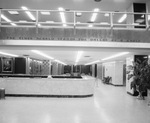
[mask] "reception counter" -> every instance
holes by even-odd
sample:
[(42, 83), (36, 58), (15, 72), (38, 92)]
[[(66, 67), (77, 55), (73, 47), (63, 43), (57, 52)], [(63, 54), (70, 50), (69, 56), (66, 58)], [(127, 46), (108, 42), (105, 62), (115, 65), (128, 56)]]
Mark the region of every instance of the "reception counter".
[(95, 78), (87, 76), (83, 76), (82, 78), (60, 78), (31, 78), (25, 77), (27, 78), (18, 77), (14, 77), (0, 78), (0, 88), (5, 88), (5, 92), (6, 96), (38, 96), (57, 97), (86, 97), (93, 96), (94, 92), (94, 86)]

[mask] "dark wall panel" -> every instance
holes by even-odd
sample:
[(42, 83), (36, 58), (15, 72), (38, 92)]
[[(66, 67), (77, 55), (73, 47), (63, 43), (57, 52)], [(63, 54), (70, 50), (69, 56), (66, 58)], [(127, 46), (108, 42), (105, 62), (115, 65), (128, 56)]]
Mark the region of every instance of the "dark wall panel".
[(25, 74), (26, 72), (26, 59), (24, 58), (15, 58), (15, 74)]
[(0, 57), (0, 74), (2, 71), (2, 61)]

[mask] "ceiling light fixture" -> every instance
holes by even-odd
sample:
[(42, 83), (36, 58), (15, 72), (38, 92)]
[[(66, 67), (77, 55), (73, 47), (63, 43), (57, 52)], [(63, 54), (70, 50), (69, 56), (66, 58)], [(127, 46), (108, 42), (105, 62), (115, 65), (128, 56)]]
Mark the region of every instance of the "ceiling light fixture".
[[(2, 14), (1, 13), (1, 18), (8, 22), (12, 22), (12, 21)], [(16, 26), (16, 24), (14, 23), (10, 23), (11, 25)]]
[(98, 60), (91, 62), (84, 65), (89, 65), (94, 64), (100, 62), (100, 60)]
[(46, 23), (54, 23), (54, 21), (46, 21)]
[(148, 15), (148, 20), (150, 20), (150, 15)]
[(118, 23), (122, 23), (127, 17), (127, 14), (124, 14), (118, 21)]
[(75, 63), (75, 65), (79, 62), (79, 58), (80, 60), (82, 53), (83, 55), (83, 51), (78, 51)]
[(64, 12), (61, 12), (65, 10), (64, 9), (60, 7), (60, 8), (57, 9), (60, 11), (61, 11), (60, 14), (63, 25), (64, 26), (66, 26), (66, 23), (65, 25), (66, 21)]
[(58, 60), (54, 60), (54, 61), (64, 65), (68, 65), (66, 64), (65, 63)]
[(81, 17), (82, 15), (82, 13), (81, 12), (77, 12), (76, 15), (77, 17)]
[(111, 59), (121, 56), (129, 54), (129, 52), (123, 52), (118, 54), (117, 54), (106, 58), (102, 59), (102, 61)]
[(43, 15), (50, 15), (50, 12), (48, 11), (41, 11), (40, 13)]
[(24, 23), (28, 21), (25, 20), (19, 20), (19, 22)]
[(18, 11), (7, 11), (11, 14), (18, 15), (19, 14)]
[(41, 27), (41, 24), (38, 24), (39, 27)]
[[(36, 20), (35, 17), (30, 13), (32, 12), (26, 11), (25, 11), (28, 16), (29, 16), (31, 20), (35, 21)], [(24, 10), (28, 10), (28, 8), (24, 6), (20, 7)]]
[(109, 23), (107, 22), (102, 22), (99, 24), (104, 25), (109, 25)]
[(98, 13), (95, 13), (96, 12), (100, 11), (98, 10), (100, 9), (96, 8), (94, 9), (94, 13), (93, 13), (91, 18), (91, 22), (94, 22), (96, 19)]
[(91, 24), (87, 27), (93, 27), (93, 25)]
[(3, 52), (0, 52), (0, 54), (10, 56), (14, 57), (18, 57), (18, 55), (11, 54)]
[(105, 13), (104, 16), (107, 17), (109, 16), (109, 13)]
[(37, 54), (47, 58), (50, 59), (54, 59), (54, 58), (43, 53), (37, 50), (30, 50), (33, 52)]

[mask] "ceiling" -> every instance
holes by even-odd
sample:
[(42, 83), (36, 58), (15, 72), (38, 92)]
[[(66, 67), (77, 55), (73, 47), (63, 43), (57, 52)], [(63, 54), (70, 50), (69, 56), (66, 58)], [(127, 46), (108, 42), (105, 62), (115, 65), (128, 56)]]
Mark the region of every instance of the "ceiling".
[(7, 9), (19, 9), (22, 7), (20, 6), (25, 6), (29, 8), (30, 9), (35, 9), (52, 10), (56, 10), (60, 7), (62, 7), (66, 9), (75, 10), (87, 11), (91, 11), (95, 8), (99, 8), (102, 11), (124, 11), (134, 2), (146, 2), (150, 0), (101, 0), (100, 2), (96, 2), (93, 0), (0, 0), (0, 8)]
[[(119, 11), (123, 12), (129, 7), (130, 7), (133, 2), (147, 2), (150, 0), (103, 0), (100, 2), (96, 2), (93, 0), (0, 0), (0, 8), (7, 9), (21, 9), (21, 6), (25, 6), (29, 8), (30, 9), (51, 10), (58, 10), (59, 7), (62, 7), (67, 10), (72, 10), (89, 11), (93, 11), (94, 8), (98, 8), (102, 11)], [(34, 46), (34, 49), (39, 50), (46, 54), (50, 55), (56, 59), (61, 61), (67, 64), (75, 64), (76, 57), (78, 51), (83, 51), (83, 53), (80, 60), (78, 64), (85, 64), (91, 62), (111, 56), (117, 54), (121, 52), (131, 52), (128, 55), (114, 59), (109, 60), (109, 61), (116, 60), (125, 60), (126, 57), (133, 54), (150, 54), (150, 50), (140, 49), (127, 49), (99, 48), (82, 48), (74, 47), (76, 48), (60, 47), (41, 47), (35, 48)], [(36, 54), (32, 52), (33, 48), (29, 47), (20, 47), (22, 48), (14, 47), (7, 46), (5, 47), (1, 47), (1, 51), (21, 56), (28, 55), (33, 58), (41, 60), (43, 60), (47, 58), (45, 58)], [(10, 18), (13, 19), (13, 18), (14, 17)]]

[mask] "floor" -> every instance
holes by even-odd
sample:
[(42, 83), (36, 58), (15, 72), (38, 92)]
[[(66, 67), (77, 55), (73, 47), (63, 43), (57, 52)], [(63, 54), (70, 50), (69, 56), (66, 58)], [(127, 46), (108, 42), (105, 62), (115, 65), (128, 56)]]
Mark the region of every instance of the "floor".
[(148, 105), (148, 99), (144, 100), (139, 100), (132, 96), (127, 94), (125, 90), (125, 87), (117, 87), (110, 85), (105, 85), (101, 83), (98, 87), (95, 88), (95, 93), (93, 97), (83, 98), (44, 98), (34, 97), (36, 98), (30, 97), (8, 97), (7, 96), (5, 100), (0, 100), (0, 123), (150, 123), (150, 108)]

